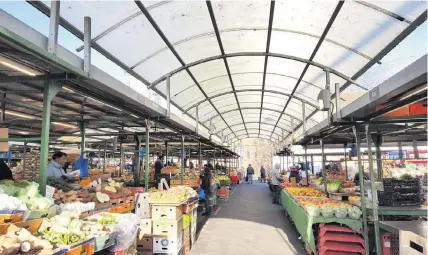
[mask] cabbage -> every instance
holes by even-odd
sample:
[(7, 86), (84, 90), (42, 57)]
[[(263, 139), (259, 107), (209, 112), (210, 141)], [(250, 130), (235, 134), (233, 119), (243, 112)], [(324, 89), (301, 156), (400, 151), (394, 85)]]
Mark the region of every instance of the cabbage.
[(306, 205), (306, 210), (309, 216), (315, 217), (319, 216), (320, 212), (320, 210), (317, 206), (313, 205)]
[(340, 182), (334, 181), (330, 181), (332, 182), (327, 183), (327, 192), (331, 193), (335, 193), (339, 191), (342, 185), (342, 183)]
[(76, 218), (76, 219), (71, 220), (70, 225), (69, 223), (68, 227), (71, 233), (72, 232), (80, 232), (80, 229), (83, 224), (83, 220), (82, 222), (81, 220)]
[(14, 196), (20, 189), (14, 186), (9, 186), (2, 184), (0, 184), (0, 190), (4, 193), (11, 196)]

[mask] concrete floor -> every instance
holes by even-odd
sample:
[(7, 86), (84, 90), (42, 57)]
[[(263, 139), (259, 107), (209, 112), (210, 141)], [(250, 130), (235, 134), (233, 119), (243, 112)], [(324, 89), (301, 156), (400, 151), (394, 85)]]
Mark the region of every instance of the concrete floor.
[(300, 255), (305, 255), (306, 253), (295, 229), (285, 215), (283, 208), (279, 205), (271, 204), (272, 200), (268, 186), (264, 183), (255, 182), (254, 184), (243, 184), (232, 186), (231, 197), (228, 201), (220, 202), (217, 209), (208, 219), (201, 231), (195, 246), (191, 251), (191, 255), (238, 255), (242, 254), (249, 255), (255, 254), (259, 255), (273, 254)]

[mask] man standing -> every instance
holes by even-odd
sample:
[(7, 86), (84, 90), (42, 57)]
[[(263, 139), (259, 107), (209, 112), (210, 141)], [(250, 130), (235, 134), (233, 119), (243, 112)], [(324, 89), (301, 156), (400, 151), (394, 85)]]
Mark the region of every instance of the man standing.
[(281, 191), (280, 185), (283, 181), (283, 180), (280, 175), (280, 164), (278, 163), (276, 163), (273, 170), (272, 169), (271, 178), (271, 182), (273, 195), (273, 199), (272, 203), (275, 204), (279, 204), (280, 189)]
[(263, 182), (263, 184), (266, 180), (266, 171), (264, 167), (265, 166), (261, 166), (260, 172), (261, 182)]
[(253, 181), (254, 169), (251, 165), (250, 163), (247, 169), (247, 173), (248, 183), (251, 183), (252, 185)]
[(159, 184), (162, 177), (161, 173), (161, 169), (164, 167), (163, 160), (163, 156), (159, 156), (157, 160), (156, 159), (154, 166), (155, 172), (155, 176), (156, 188), (158, 184)]
[(63, 168), (63, 167), (67, 161), (67, 154), (62, 152), (57, 152), (53, 154), (53, 156), (52, 160), (48, 166), (47, 171), (47, 176), (49, 177), (62, 178), (60, 177), (66, 178), (65, 172)]

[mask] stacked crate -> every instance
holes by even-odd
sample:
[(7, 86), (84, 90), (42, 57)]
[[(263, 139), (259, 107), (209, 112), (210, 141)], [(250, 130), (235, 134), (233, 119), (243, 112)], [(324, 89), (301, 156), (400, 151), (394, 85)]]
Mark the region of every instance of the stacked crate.
[(39, 177), (40, 167), (40, 153), (37, 151), (33, 151), (26, 154), (25, 165), (23, 170), (22, 179), (29, 181), (38, 181)]
[(137, 238), (137, 246), (138, 254), (153, 254), (153, 248), (152, 225), (152, 220), (150, 217), (149, 193), (135, 193), (135, 214), (140, 218), (140, 222), (139, 231)]
[(317, 238), (318, 254), (321, 255), (333, 255), (337, 254), (343, 255), (360, 254), (365, 255), (364, 243), (364, 239), (361, 235), (361, 233), (354, 232), (353, 230), (347, 227), (334, 224), (320, 224), (319, 229), (318, 240)]
[(383, 183), (384, 187), (384, 191), (378, 191), (378, 198), (380, 206), (392, 206), (396, 207), (401, 206), (420, 206), (421, 202), (420, 181), (417, 179), (403, 180), (389, 179), (384, 179)]
[(197, 218), (197, 211), (198, 203), (194, 203), (190, 206), (186, 206), (184, 210), (185, 214), (183, 216), (183, 226), (184, 230), (183, 247), (183, 255), (189, 254), (190, 252), (191, 247), (193, 247), (196, 241)]
[(166, 205), (156, 204), (152, 204), (152, 212), (151, 212), (153, 228), (153, 254), (169, 254), (174, 255), (181, 254), (181, 250), (183, 246), (184, 233), (183, 230), (183, 223), (184, 219), (182, 210), (182, 206)]

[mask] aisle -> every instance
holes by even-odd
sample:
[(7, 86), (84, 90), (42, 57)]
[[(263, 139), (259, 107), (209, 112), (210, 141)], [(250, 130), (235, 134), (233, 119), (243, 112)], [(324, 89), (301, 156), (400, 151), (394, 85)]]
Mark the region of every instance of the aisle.
[(222, 202), (214, 215), (210, 217), (202, 230), (195, 246), (191, 251), (191, 255), (230, 255), (243, 254), (247, 255), (256, 254), (280, 254), (295, 255), (306, 254), (296, 231), (284, 214), (284, 212), (280, 205), (273, 205), (269, 189), (266, 184), (256, 182), (253, 184), (244, 184), (238, 185), (232, 188), (233, 193), (229, 201)]

